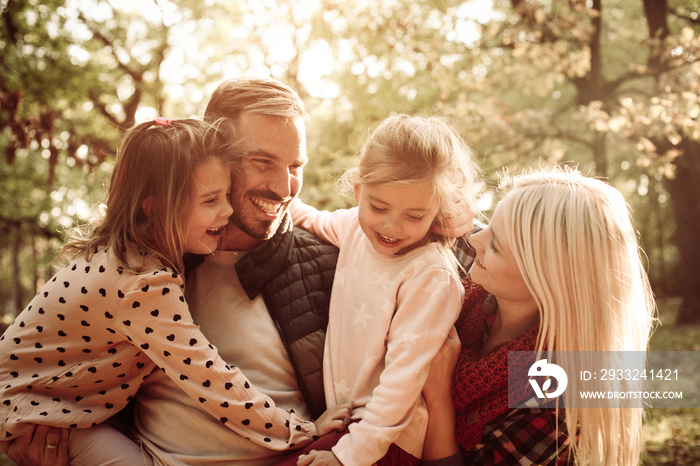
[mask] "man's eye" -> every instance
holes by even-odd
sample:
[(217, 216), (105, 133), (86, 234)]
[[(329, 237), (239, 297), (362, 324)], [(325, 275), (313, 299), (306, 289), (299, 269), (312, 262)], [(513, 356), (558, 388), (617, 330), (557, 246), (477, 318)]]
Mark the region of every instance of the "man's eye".
[(252, 164), (258, 168), (264, 170), (270, 167), (271, 165), (270, 161), (266, 159), (260, 159), (252, 158), (247, 161)]

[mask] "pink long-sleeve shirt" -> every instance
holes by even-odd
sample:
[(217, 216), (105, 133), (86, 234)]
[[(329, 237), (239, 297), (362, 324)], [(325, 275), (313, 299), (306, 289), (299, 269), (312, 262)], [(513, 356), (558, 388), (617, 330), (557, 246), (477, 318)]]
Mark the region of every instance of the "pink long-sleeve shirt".
[(464, 290), (446, 251), (435, 243), (429, 243), (402, 255), (387, 256), (377, 253), (360, 227), (357, 208), (332, 212), (321, 212), (300, 203), (293, 210), (294, 223), (314, 233), (339, 247), (340, 251), (331, 298), (324, 357), (324, 380), (326, 400), (329, 407), (348, 401), (352, 402), (354, 423), (350, 427), (350, 433), (342, 438), (332, 451), (344, 465), (369, 465), (382, 458), (392, 442), (415, 457), (421, 458), (428, 416), (421, 392), (426, 379), (431, 361), (441, 346), (460, 311)]

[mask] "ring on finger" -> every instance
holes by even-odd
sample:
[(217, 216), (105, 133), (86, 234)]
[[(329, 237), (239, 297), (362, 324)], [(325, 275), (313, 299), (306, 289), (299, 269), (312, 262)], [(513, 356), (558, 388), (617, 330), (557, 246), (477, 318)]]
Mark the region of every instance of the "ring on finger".
[(49, 444), (48, 442), (45, 444), (48, 449), (57, 449), (58, 445)]

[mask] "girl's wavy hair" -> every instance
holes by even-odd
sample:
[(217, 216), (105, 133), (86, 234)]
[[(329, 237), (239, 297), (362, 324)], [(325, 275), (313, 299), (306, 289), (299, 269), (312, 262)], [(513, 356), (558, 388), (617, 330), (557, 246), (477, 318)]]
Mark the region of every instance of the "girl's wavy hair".
[[(399, 114), (387, 118), (379, 123), (369, 136), (362, 147), (358, 166), (347, 171), (340, 180), (346, 192), (350, 192), (355, 184), (407, 185), (418, 182), (426, 182), (433, 187), (433, 196), (438, 202), (438, 213), (434, 222), (440, 224), (454, 215), (463, 211), (463, 205), (475, 206), (479, 193), (479, 185), (477, 181), (480, 172), (473, 159), (474, 153), (453, 128), (436, 116), (424, 117)], [(451, 239), (433, 234), (433, 239), (447, 247), (451, 245)]]
[[(146, 122), (136, 125), (126, 133), (117, 152), (116, 160), (103, 209), (104, 215), (84, 228), (75, 231), (60, 252), (59, 257), (66, 255), (73, 257), (83, 253), (88, 261), (98, 249), (110, 250), (126, 269), (138, 272), (149, 258), (154, 257), (179, 273), (183, 272), (183, 257), (186, 245), (188, 218), (192, 208), (191, 204), (195, 191), (194, 169), (214, 157), (235, 169), (239, 155), (236, 150), (234, 129), (230, 121), (222, 119), (210, 124), (196, 119), (171, 120), (167, 125)], [(147, 216), (142, 205), (146, 199), (153, 199), (152, 212)], [(136, 261), (126, 252), (135, 247), (142, 259)]]
[[(583, 176), (576, 170), (555, 167), (505, 179), (500, 188), (507, 192), (499, 207), (504, 214), (505, 234), (525, 283), (538, 305), (540, 316), (540, 330), (537, 350), (543, 352), (594, 352), (646, 351), (655, 318), (655, 305), (628, 207), (622, 193), (603, 181)], [(571, 440), (570, 448), (576, 464), (637, 465), (643, 447), (641, 435), (643, 410), (638, 408), (570, 408), (565, 408), (565, 420)]]

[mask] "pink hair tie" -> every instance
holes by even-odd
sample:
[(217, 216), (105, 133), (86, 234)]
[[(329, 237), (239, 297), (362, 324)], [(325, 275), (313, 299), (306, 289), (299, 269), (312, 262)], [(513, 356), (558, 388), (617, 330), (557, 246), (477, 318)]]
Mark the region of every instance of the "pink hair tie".
[(162, 126), (167, 127), (171, 126), (172, 120), (173, 119), (162, 117), (158, 117), (154, 119), (154, 124), (157, 126)]

